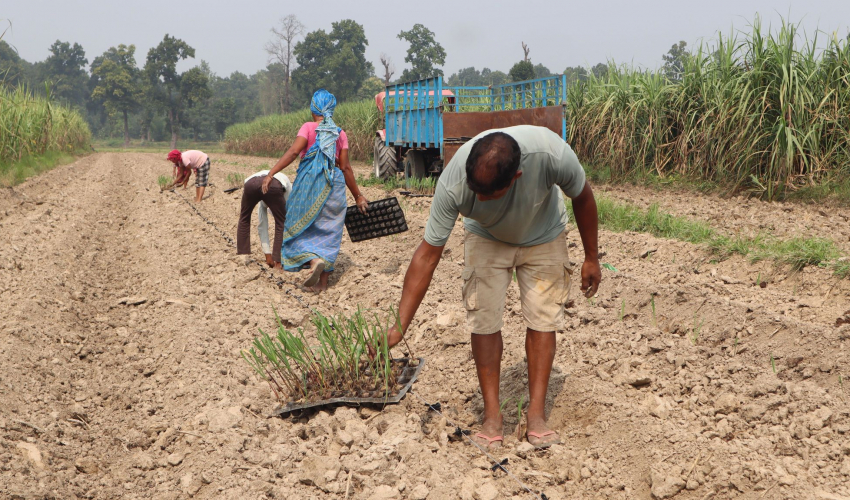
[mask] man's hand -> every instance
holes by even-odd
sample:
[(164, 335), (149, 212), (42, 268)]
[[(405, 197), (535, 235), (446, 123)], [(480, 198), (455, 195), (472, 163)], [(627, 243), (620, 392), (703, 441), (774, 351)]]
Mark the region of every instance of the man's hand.
[(581, 290), (584, 294), (586, 298), (591, 298), (596, 294), (602, 277), (600, 265), (598, 259), (592, 260), (585, 260), (581, 269)]
[[(402, 341), (403, 333), (399, 330), (398, 326), (393, 326), (386, 334), (379, 333), (383, 338), (378, 339), (378, 345), (386, 344), (388, 349), (390, 349)], [(370, 344), (368, 347), (368, 354), (370, 359), (374, 360), (377, 355), (376, 351)]]
[(391, 328), (387, 334), (386, 338), (387, 342), (388, 348), (391, 348), (398, 344), (402, 340), (403, 334), (397, 325)]
[(270, 184), (273, 178), (272, 176), (268, 175), (264, 178), (261, 188), (263, 194), (267, 194), (269, 189)]
[(360, 212), (365, 215), (367, 213), (368, 205), (369, 201), (362, 194), (358, 196), (356, 200), (356, 204)]

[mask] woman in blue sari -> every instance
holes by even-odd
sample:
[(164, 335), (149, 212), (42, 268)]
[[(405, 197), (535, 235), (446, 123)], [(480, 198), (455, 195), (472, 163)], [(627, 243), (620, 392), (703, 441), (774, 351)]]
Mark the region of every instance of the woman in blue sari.
[(314, 120), (304, 124), (293, 144), (269, 172), (262, 186), (263, 193), (267, 192), (274, 175), (286, 167), (300, 155), (301, 159), (296, 172), (296, 178), (287, 202), (282, 249), (282, 265), (286, 271), (296, 272), (309, 267), (309, 275), (303, 285), (317, 292), (326, 291), (329, 274), (333, 271), (341, 243), (347, 206), (345, 191), (346, 185), (351, 192), (360, 211), (365, 213), (368, 201), (359, 190), (348, 158), (348, 143), (345, 132), (333, 122), (333, 112), (336, 105), (336, 98), (323, 88), (314, 93), (310, 107)]

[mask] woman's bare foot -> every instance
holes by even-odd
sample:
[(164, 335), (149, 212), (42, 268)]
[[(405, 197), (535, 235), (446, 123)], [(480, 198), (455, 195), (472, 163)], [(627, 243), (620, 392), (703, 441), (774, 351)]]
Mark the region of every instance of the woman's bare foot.
[(322, 272), (318, 283), (314, 286), (310, 287), (312, 291), (316, 293), (320, 293), (328, 289), (328, 279), (331, 272)]
[(319, 282), (324, 270), (325, 265), (323, 259), (314, 259), (310, 261), (311, 266), (310, 269), (310, 274), (306, 281), (304, 282), (303, 286), (307, 288), (311, 288)]

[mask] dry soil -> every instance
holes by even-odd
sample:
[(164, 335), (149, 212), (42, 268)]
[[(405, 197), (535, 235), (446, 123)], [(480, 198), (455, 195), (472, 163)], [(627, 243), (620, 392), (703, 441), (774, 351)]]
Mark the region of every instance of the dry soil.
[[(477, 429), (482, 408), (460, 301), (463, 254), (461, 223), (455, 229), (429, 292), (407, 337), (414, 355), (427, 359), (422, 375), (402, 403), (384, 409), (340, 407), (286, 419), (269, 417), (277, 402), (240, 356), (260, 329), (273, 330), (273, 306), (289, 327), (308, 326), (308, 305), (326, 313), (351, 312), (360, 307), (382, 311), (398, 303), (405, 267), (422, 236), (431, 200), (401, 198), (411, 230), (403, 235), (354, 244), (345, 237), (330, 291), (318, 297), (297, 288), (298, 276), (284, 272), (282, 289), (254, 262), (244, 262), (221, 234), (234, 238), (241, 193), (223, 194), (228, 172), (251, 173), (272, 160), (214, 154), (208, 198), (193, 209), (193, 190), (160, 193), (155, 178), (171, 171), (160, 155), (100, 153), (1, 192), (0, 205), (0, 498), (378, 498), (447, 499), (535, 498), (502, 471), (492, 472), (488, 461), (468, 443), (451, 439), (454, 426)], [(550, 425), (561, 433), (563, 444), (538, 452), (512, 435), (496, 455), (520, 481), (551, 499), (630, 498), (723, 499), (850, 499), (850, 408), (847, 404), (850, 284), (817, 267), (793, 274), (738, 257), (719, 262), (698, 246), (643, 235), (601, 232), (602, 261), (611, 264), (595, 300), (581, 299), (574, 284), (566, 331), (558, 332), (558, 351), (549, 397)], [(725, 231), (768, 229), (780, 235), (811, 234), (832, 237), (846, 250), (847, 212), (843, 210), (612, 188), (609, 195), (646, 203), (657, 200), (668, 210), (709, 221)], [(524, 334), (516, 287), (511, 285), (506, 315), (503, 375), (506, 433), (517, 432), (516, 401), (526, 393)], [(570, 231), (571, 255), (577, 270), (583, 257), (576, 230)], [(422, 401), (441, 403), (445, 418), (431, 413)], [(386, 196), (382, 188), (365, 188), (370, 200)], [(254, 259), (262, 257), (254, 236)]]

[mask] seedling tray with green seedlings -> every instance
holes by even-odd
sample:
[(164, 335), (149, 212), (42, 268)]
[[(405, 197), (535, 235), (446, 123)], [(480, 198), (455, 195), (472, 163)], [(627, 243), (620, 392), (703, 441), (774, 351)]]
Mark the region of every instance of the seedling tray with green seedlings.
[(245, 179), (245, 175), (241, 173), (232, 172), (227, 174), (226, 181), (229, 187), (224, 190), (225, 193), (230, 193), (235, 191), (243, 187)]
[[(296, 331), (287, 330), (275, 312), (278, 327), (276, 335), (272, 336), (261, 330), (250, 349), (242, 351), (242, 356), (260, 377), (267, 381), (281, 406), (272, 413), (278, 415), (308, 408), (343, 403), (369, 403), (386, 404), (400, 402), (420, 372), (425, 360), (421, 358), (409, 358), (393, 359), (385, 343), (381, 342), (392, 323), (380, 321), (377, 315), (369, 319), (359, 308), (353, 316), (338, 315), (330, 318), (314, 310), (311, 320), (316, 332), (308, 335), (301, 327)], [(391, 310), (390, 318), (396, 317)]]

